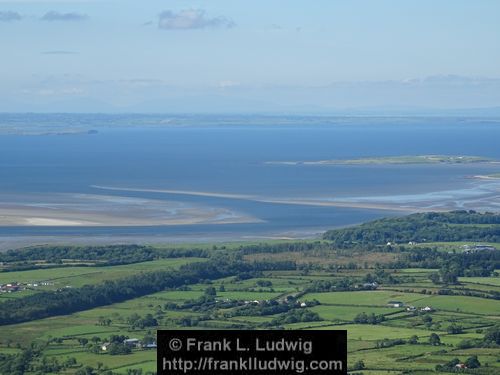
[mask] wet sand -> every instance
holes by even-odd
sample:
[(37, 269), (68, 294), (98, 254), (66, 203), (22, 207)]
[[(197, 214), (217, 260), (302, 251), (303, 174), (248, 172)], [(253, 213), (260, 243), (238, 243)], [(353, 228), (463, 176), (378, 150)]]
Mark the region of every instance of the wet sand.
[(27, 201), (3, 198), (0, 202), (0, 226), (27, 226), (70, 227), (131, 226), (181, 225), (200, 224), (227, 224), (260, 222), (257, 218), (235, 212), (229, 209), (159, 200), (99, 195), (75, 194), (49, 194), (29, 197), (25, 197)]
[(277, 204), (298, 205), (332, 207), (357, 208), (362, 209), (385, 210), (391, 211), (414, 212), (425, 210), (425, 208), (404, 206), (395, 204), (373, 203), (322, 200), (320, 199), (286, 198), (282, 199), (278, 198), (226, 193), (197, 191), (174, 190), (162, 189), (148, 189), (128, 187), (113, 187), (93, 185), (93, 188), (116, 191), (145, 192), (199, 196), (244, 200), (256, 202)]

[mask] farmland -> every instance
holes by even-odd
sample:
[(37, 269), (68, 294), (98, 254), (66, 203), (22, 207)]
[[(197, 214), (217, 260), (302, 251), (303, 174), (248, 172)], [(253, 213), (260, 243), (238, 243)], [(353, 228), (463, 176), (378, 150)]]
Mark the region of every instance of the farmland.
[[(500, 301), (463, 296), (444, 296), (386, 290), (381, 286), (379, 290), (351, 292), (325, 292), (304, 294), (299, 301), (317, 300), (321, 303), (308, 309), (318, 314), (321, 320), (313, 322), (284, 323), (281, 327), (285, 329), (347, 329), (349, 341), (349, 361), (351, 365), (362, 359), (368, 369), (401, 371), (406, 369), (433, 370), (435, 365), (457, 356), (465, 359), (467, 352), (461, 355), (457, 345), (465, 339), (481, 338), (485, 329), (499, 322)], [(101, 307), (61, 317), (56, 317), (2, 327), (2, 337), (11, 337), (9, 341), (2, 341), (2, 352), (14, 350), (18, 345), (25, 346), (32, 342), (49, 342), (55, 338), (61, 338), (63, 342), (50, 342), (43, 352), (48, 357), (67, 358), (74, 357), (77, 362), (94, 367), (101, 363), (114, 372), (123, 373), (132, 368), (140, 368), (146, 371), (153, 371), (156, 363), (156, 353), (150, 350), (133, 350), (131, 354), (115, 356), (103, 353), (91, 353), (77, 341), (82, 338), (90, 340), (97, 336), (102, 340), (112, 335), (124, 335), (140, 339), (156, 328), (174, 329), (193, 328), (263, 328), (273, 320), (274, 315), (237, 315), (226, 318), (231, 311), (241, 310), (241, 306), (225, 309), (214, 309), (208, 312), (196, 311), (191, 308), (174, 308), (168, 304), (180, 304), (198, 299), (204, 295), (206, 289), (212, 287), (216, 290), (215, 299), (237, 301), (260, 301), (276, 299), (304, 290), (315, 280), (327, 281), (338, 277), (322, 272), (313, 273), (304, 278), (300, 271), (282, 276), (282, 272), (267, 272), (264, 278), (254, 278), (241, 281), (226, 278), (207, 284), (194, 284), (187, 290), (164, 291), (124, 302)], [(127, 321), (134, 313), (141, 316), (152, 313), (161, 322), (159, 327), (131, 328)], [(387, 307), (387, 302), (396, 299), (418, 307), (430, 306), (436, 311), (426, 314), (408, 312), (403, 308)], [(499, 349), (492, 349), (479, 355), (483, 364), (500, 370)], [(383, 315), (386, 320), (377, 325), (355, 324), (354, 319), (361, 313)], [(377, 348), (381, 340), (408, 340), (414, 336), (418, 336), (418, 344), (405, 343), (389, 348)], [(463, 334), (449, 334), (446, 329), (450, 321), (458, 323), (464, 327)], [(440, 336), (442, 345), (436, 347), (428, 344), (429, 337), (434, 331)], [(106, 326), (101, 326), (98, 321), (102, 317), (109, 317), (112, 322)], [(272, 283), (271, 287), (263, 290), (258, 286), (263, 280)], [(430, 326), (424, 320), (425, 315), (433, 318)], [(341, 276), (349, 276), (350, 272), (344, 271)], [(464, 282), (461, 286), (474, 285)], [(406, 289), (402, 283), (399, 288)]]
[[(95, 374), (145, 374), (155, 372), (156, 350), (138, 346), (118, 353), (102, 349), (102, 344), (127, 337), (154, 343), (156, 329), (304, 329), (348, 330), (348, 366), (350, 371), (367, 375), (404, 373), (427, 374), (449, 371), (449, 365), (456, 357), (462, 364), (476, 355), (481, 367), (468, 369), (470, 373), (489, 375), (500, 373), (500, 345), (491, 339), (500, 323), (500, 277), (498, 273), (498, 250), (468, 254), (459, 250), (463, 242), (440, 242), (426, 247), (410, 245), (338, 248), (330, 241), (253, 243), (203, 247), (207, 257), (178, 256), (170, 258), (171, 252), (160, 253), (154, 260), (119, 265), (60, 266), (58, 267), (0, 273), (0, 283), (17, 282), (50, 281), (40, 290), (22, 290), (0, 295), (5, 312), (12, 306), (23, 306), (22, 301), (38, 293), (64, 293), (59, 289), (69, 286), (77, 296), (80, 290), (89, 293), (84, 285), (100, 285), (112, 281), (122, 284), (130, 275), (146, 275), (157, 272), (160, 277), (191, 275), (184, 281), (166, 284), (166, 287), (152, 292), (123, 295), (117, 303), (114, 299), (99, 300), (90, 307), (77, 307), (67, 314), (57, 310), (46, 312), (46, 317), (0, 326), (0, 357), (6, 365), (25, 352), (26, 348), (36, 347), (36, 354), (30, 360), (30, 369), (53, 366), (42, 373), (73, 374), (91, 370)], [(214, 274), (210, 271), (215, 264), (222, 272)], [(21, 301), (21, 305), (12, 305), (12, 300)]]

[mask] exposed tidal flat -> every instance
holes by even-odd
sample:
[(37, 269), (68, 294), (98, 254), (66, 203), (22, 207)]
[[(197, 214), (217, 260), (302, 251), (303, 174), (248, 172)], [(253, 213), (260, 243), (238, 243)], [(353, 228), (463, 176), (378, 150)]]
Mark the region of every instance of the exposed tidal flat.
[(500, 173), (492, 173), (494, 174), (486, 175), (481, 175), (473, 176), (473, 178), (482, 179), (487, 179), (485, 180), (492, 179), (500, 179)]
[(210, 224), (218, 224), (256, 222), (258, 219), (238, 214), (226, 209), (221, 209), (200, 205), (160, 200), (89, 194), (44, 194), (17, 196), (0, 196), (0, 226), (54, 226), (58, 227), (73, 226), (136, 226)]
[[(0, 119), (0, 242), (3, 248), (40, 243), (67, 243), (86, 240), (94, 243), (139, 242), (190, 242), (240, 240), (266, 238), (312, 238), (331, 228), (364, 222), (375, 218), (429, 210), (442, 211), (454, 209), (500, 210), (498, 174), (500, 167), (495, 161), (500, 160), (498, 119), (450, 118), (393, 118), (315, 117), (116, 115), (2, 115)], [(286, 160), (311, 162), (288, 165)]]

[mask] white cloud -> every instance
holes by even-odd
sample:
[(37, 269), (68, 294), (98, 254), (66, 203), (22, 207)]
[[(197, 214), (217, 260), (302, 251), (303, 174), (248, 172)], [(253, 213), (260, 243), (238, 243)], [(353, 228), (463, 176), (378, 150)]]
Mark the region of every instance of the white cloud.
[(187, 10), (182, 10), (176, 13), (169, 10), (163, 12), (159, 15), (158, 26), (160, 29), (171, 30), (185, 30), (192, 29), (215, 28), (219, 27), (222, 28), (230, 28), (235, 26), (235, 23), (231, 20), (222, 16), (212, 18), (207, 16), (205, 10), (199, 9), (185, 9)]

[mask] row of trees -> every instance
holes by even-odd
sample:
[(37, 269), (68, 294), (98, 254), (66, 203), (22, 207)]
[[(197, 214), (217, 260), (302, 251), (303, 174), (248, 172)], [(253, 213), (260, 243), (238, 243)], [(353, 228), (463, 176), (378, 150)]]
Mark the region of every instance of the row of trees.
[(381, 314), (377, 315), (373, 313), (368, 314), (364, 312), (357, 314), (354, 318), (354, 322), (360, 324), (378, 324), (384, 321), (385, 321), (385, 316)]
[(11, 324), (54, 316), (67, 314), (127, 300), (154, 293), (169, 288), (174, 288), (187, 284), (191, 284), (234, 275), (240, 272), (250, 272), (251, 266), (242, 262), (226, 261), (220, 259), (206, 262), (194, 263), (183, 266), (178, 270), (159, 271), (139, 274), (116, 280), (110, 281), (95, 285), (87, 285), (80, 288), (65, 289), (58, 291), (37, 293), (23, 298), (9, 300), (3, 303), (0, 312), (0, 325)]
[(372, 244), (384, 245), (389, 242), (404, 243), (413, 242), (462, 241), (493, 242), (500, 242), (500, 215), (491, 213), (478, 213), (474, 211), (453, 211), (446, 213), (419, 213), (402, 217), (381, 219), (353, 227), (327, 231), (324, 235), (324, 239), (332, 241), (336, 247), (351, 247), (361, 244), (368, 245)]
[(47, 357), (43, 355), (44, 344), (38, 345), (32, 344), (31, 347), (23, 350), (19, 353), (10, 355), (0, 353), (0, 374), (11, 375), (23, 375), (27, 373), (41, 374), (67, 372), (73, 372), (78, 365), (76, 358), (70, 357), (62, 361), (55, 357)]
[(466, 349), (476, 347), (496, 347), (500, 346), (500, 325), (496, 325), (487, 329), (483, 338), (481, 339), (465, 339), (458, 343), (457, 347), (461, 349)]
[(313, 322), (322, 320), (318, 313), (312, 311), (307, 309), (293, 309), (284, 314), (282, 314), (272, 320), (267, 326), (280, 326), (284, 324), (289, 324), (303, 322)]
[[(459, 366), (462, 364), (465, 368), (470, 369), (474, 369), (478, 368), (482, 365), (481, 364), (478, 359), (478, 355), (473, 355), (465, 360), (463, 363), (457, 358), (455, 358), (443, 365), (436, 365), (435, 369), (437, 370), (435, 371), (448, 372), (452, 372), (457, 371), (457, 365)], [(460, 366), (459, 369), (461, 368)]]
[(331, 243), (324, 241), (305, 242), (303, 241), (293, 241), (295, 242), (273, 243), (271, 244), (267, 243), (263, 243), (248, 245), (240, 246), (238, 250), (241, 253), (246, 255), (250, 254), (267, 253), (299, 252), (309, 251), (316, 250), (333, 250), (334, 248)]
[(104, 266), (135, 263), (149, 261), (161, 258), (194, 257), (209, 257), (209, 251), (205, 249), (160, 249), (149, 246), (135, 245), (109, 245), (105, 246), (41, 246), (31, 247), (19, 250), (11, 250), (4, 253), (0, 253), (0, 261), (10, 266), (9, 268), (15, 270), (26, 268), (32, 268), (37, 267), (31, 262), (40, 261), (57, 264), (61, 264), (62, 260), (87, 261), (93, 261), (98, 265)]

